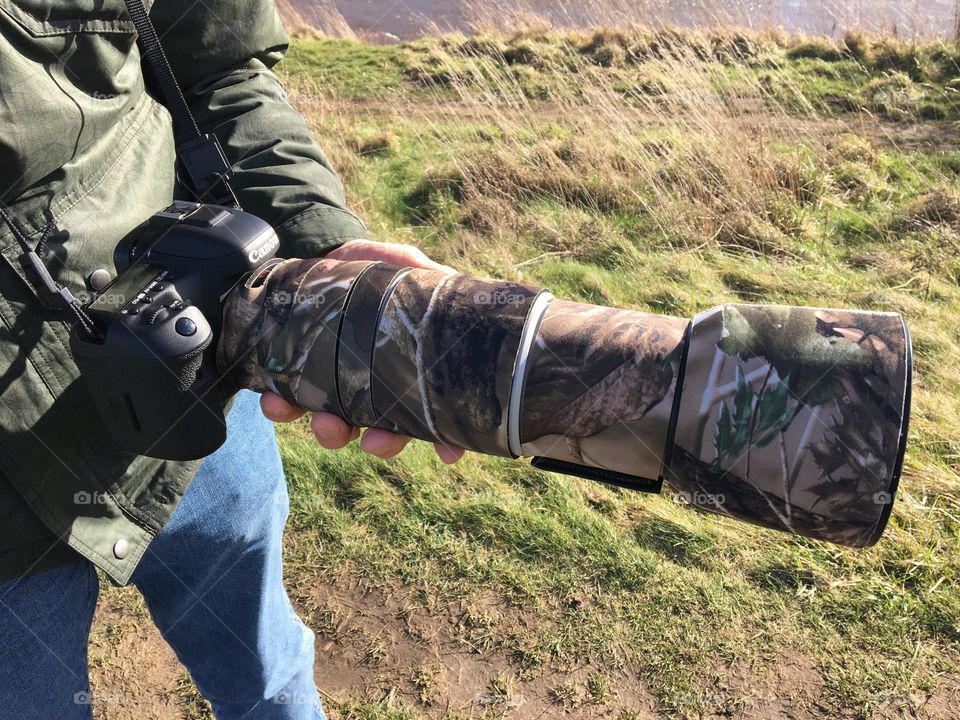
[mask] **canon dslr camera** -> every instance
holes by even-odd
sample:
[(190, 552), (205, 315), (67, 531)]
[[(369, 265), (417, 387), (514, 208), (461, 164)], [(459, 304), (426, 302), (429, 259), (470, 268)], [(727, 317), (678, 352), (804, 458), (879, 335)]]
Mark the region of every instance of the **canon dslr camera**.
[(234, 208), (177, 201), (137, 228), (118, 245), (114, 256), (118, 277), (97, 295), (86, 309), (97, 330), (93, 334), (75, 326), (71, 338), (72, 352), (94, 400), (120, 446), (136, 454), (175, 460), (190, 460), (210, 455), (226, 441), (226, 425), (216, 363), (216, 341), (222, 323), (222, 300), (243, 277), (275, 256), (280, 240), (268, 222)]

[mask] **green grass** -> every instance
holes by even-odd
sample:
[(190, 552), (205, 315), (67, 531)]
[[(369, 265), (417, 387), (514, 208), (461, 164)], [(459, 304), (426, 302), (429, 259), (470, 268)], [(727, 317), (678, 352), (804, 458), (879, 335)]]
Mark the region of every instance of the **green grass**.
[(361, 97), (376, 94), (387, 88), (397, 88), (404, 78), (395, 48), (388, 46), (359, 45), (345, 40), (324, 40), (313, 42), (302, 41), (293, 45), (284, 62), (284, 71), (294, 73), (316, 85), (316, 89), (322, 93), (336, 93)]
[[(296, 588), (360, 577), (383, 588), (410, 587), (440, 603), (495, 597), (506, 609), (491, 619), (485, 652), (524, 682), (584, 668), (597, 677), (626, 672), (647, 686), (666, 716), (695, 716), (754, 701), (726, 682), (733, 670), (767, 678), (784, 656), (801, 657), (824, 680), (814, 715), (871, 718), (894, 698), (940, 697), (960, 680), (960, 199), (960, 148), (943, 131), (943, 117), (957, 118), (955, 48), (848, 39), (844, 43), (726, 35), (450, 38), (384, 48), (341, 41), (298, 41), (284, 66), (288, 81), (377, 238), (416, 243), (438, 259), (467, 272), (543, 284), (561, 297), (687, 316), (731, 299), (902, 311), (916, 343), (915, 414), (900, 501), (885, 539), (871, 551), (846, 550), (697, 515), (665, 498), (643, 497), (489, 458), (474, 457), (446, 469), (420, 444), (391, 463), (365, 457), (354, 448), (336, 454), (319, 450), (303, 424), (284, 429), (281, 438), (293, 502), (289, 573)], [(352, 720), (407, 720), (432, 712), (411, 698), (344, 699), (339, 715)], [(555, 705), (600, 695), (609, 708), (628, 713), (597, 679), (556, 682)], [(875, 98), (885, 82), (907, 93), (882, 110)], [(927, 102), (942, 105), (943, 116), (922, 110)]]

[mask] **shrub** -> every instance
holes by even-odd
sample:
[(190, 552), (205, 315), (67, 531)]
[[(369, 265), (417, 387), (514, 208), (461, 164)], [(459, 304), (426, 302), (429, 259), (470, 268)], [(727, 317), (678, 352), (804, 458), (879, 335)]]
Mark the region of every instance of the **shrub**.
[(843, 133), (827, 141), (828, 154), (826, 156), (828, 163), (851, 162), (874, 163), (878, 158), (877, 152), (872, 142), (868, 139), (853, 133)]
[(776, 155), (772, 162), (775, 183), (778, 188), (786, 192), (800, 205), (815, 205), (823, 195), (825, 188), (824, 176), (820, 169), (811, 161), (798, 155)]
[(513, 64), (538, 65), (541, 57), (537, 48), (527, 41), (522, 41), (516, 44), (512, 44), (503, 50), (503, 58), (509, 64)]
[(605, 68), (620, 67), (624, 65), (627, 59), (628, 51), (632, 46), (631, 42), (624, 34), (601, 31), (594, 34), (589, 41), (580, 48), (580, 52), (590, 63)]
[(505, 51), (505, 46), (499, 39), (484, 35), (477, 35), (464, 40), (457, 48), (457, 52), (465, 56), (498, 58), (502, 56)]
[(844, 54), (841, 48), (837, 44), (830, 40), (825, 38), (806, 38), (789, 48), (786, 55), (791, 59), (804, 58), (817, 59), (829, 62), (836, 62), (844, 59)]
[(868, 66), (873, 64), (873, 40), (869, 35), (857, 30), (848, 30), (843, 37), (843, 44), (849, 56), (860, 63)]
[(784, 256), (790, 254), (790, 240), (786, 234), (769, 222), (749, 212), (736, 211), (720, 219), (720, 227), (716, 236), (717, 241), (721, 248), (735, 254), (745, 254), (765, 256)]
[(847, 198), (857, 200), (882, 192), (887, 189), (886, 182), (872, 166), (861, 162), (845, 161), (833, 166), (831, 171), (833, 183), (838, 191)]
[(872, 68), (881, 71), (886, 71), (907, 76), (911, 80), (921, 82), (927, 79), (924, 69), (925, 64), (922, 49), (919, 45), (912, 43), (907, 43), (887, 38), (883, 38), (876, 43), (873, 50)]
[(951, 282), (960, 284), (960, 235), (956, 230), (941, 226), (933, 226), (912, 234), (905, 240), (904, 245), (909, 251), (909, 257), (914, 269), (936, 276), (941, 276)]
[(368, 157), (383, 156), (393, 154), (399, 146), (399, 142), (396, 136), (390, 130), (386, 130), (375, 134), (367, 136), (357, 136), (350, 138), (347, 142), (347, 146), (357, 155)]
[(922, 93), (909, 75), (901, 72), (892, 72), (872, 80), (865, 86), (863, 93), (866, 107), (870, 110), (894, 120), (909, 120), (914, 118), (919, 110), (918, 102)]

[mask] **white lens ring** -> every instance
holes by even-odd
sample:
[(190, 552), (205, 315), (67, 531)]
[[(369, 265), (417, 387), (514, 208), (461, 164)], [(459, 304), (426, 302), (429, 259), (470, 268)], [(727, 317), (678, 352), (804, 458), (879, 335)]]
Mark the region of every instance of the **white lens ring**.
[(541, 323), (551, 302), (556, 298), (550, 293), (544, 290), (533, 301), (522, 333), (514, 370), (508, 410), (507, 427), (508, 449), (515, 459), (522, 456), (521, 429), (521, 410), (527, 374), (527, 363), (534, 344), (538, 336)]

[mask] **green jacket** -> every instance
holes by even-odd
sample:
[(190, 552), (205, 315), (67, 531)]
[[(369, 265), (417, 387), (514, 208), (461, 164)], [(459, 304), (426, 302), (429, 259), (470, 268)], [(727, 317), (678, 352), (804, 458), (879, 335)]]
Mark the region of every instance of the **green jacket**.
[[(52, 219), (57, 230), (47, 245), (46, 260), (56, 278), (77, 293), (90, 273), (99, 267), (113, 272), (112, 253), (120, 238), (175, 197), (174, 147), (170, 115), (147, 91), (133, 27), (120, 0), (0, 0), (0, 202), (34, 240)], [(39, 305), (20, 271), (18, 247), (4, 225), (0, 237), (0, 577), (14, 577), (85, 555), (120, 584), (127, 582), (151, 540), (171, 516), (198, 465), (157, 461), (120, 452), (93, 408), (68, 349), (68, 327)], [(272, 0), (155, 0), (150, 11), (179, 81), (202, 129), (216, 133), (236, 171), (234, 187), (245, 209), (266, 219), (277, 228), (285, 256), (313, 257), (348, 239), (367, 236), (363, 224), (346, 209), (342, 186), (299, 114), (288, 105), (283, 88), (271, 69), (284, 55), (288, 41)]]

